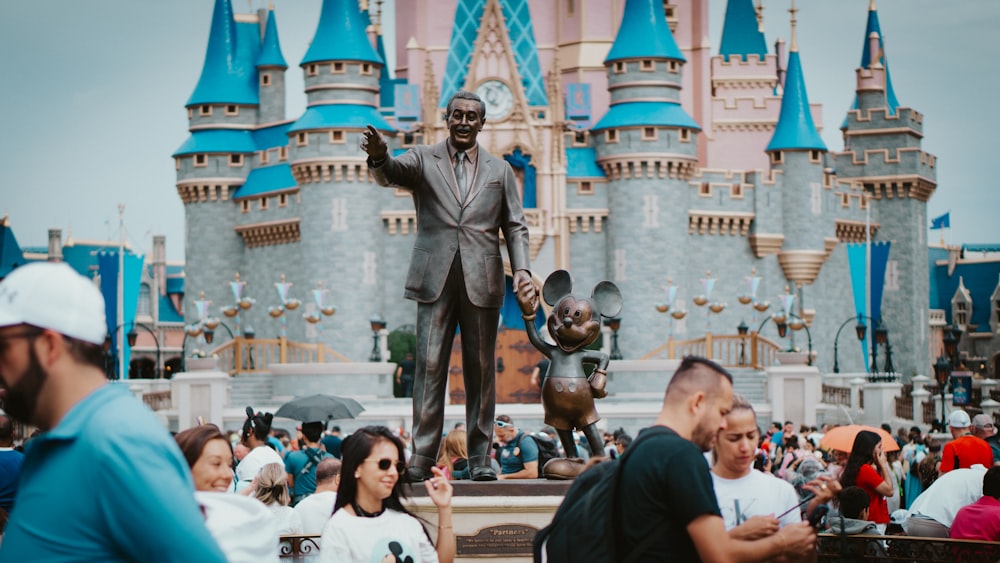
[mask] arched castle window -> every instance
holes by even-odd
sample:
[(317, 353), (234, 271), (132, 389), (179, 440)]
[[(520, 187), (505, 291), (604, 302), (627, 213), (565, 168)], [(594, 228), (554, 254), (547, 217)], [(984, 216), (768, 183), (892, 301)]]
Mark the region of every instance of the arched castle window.
[(270, 86), (272, 82), (270, 73), (264, 72), (266, 73), (261, 73), (260, 80), (261, 82), (261, 86), (266, 87)]
[(307, 65), (307, 76), (318, 76), (318, 65), (316, 64), (311, 64)]

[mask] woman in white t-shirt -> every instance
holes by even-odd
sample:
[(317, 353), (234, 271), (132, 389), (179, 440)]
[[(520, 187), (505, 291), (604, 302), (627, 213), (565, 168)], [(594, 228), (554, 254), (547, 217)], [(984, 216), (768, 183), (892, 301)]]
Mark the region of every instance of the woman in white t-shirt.
[(257, 476), (253, 496), (266, 506), (273, 516), (277, 526), (279, 535), (302, 534), (302, 524), (300, 516), (293, 508), (289, 506), (291, 498), (287, 488), (287, 479), (284, 466), (276, 463), (271, 463), (264, 466)]
[(369, 426), (358, 430), (343, 441), (341, 478), (333, 515), (327, 523), (321, 537), (320, 562), (354, 562), (367, 563), (389, 557), (393, 560), (410, 560), (414, 563), (452, 563), (456, 552), (456, 542), (452, 527), (452, 487), (439, 468), (432, 468), (434, 477), (424, 482), (429, 497), (438, 508), (437, 547), (433, 544), (421, 521), (402, 505), (401, 479), (406, 473), (403, 443), (385, 426)]
[(254, 413), (252, 408), (248, 406), (246, 410), (248, 418), (244, 422), (241, 437), (241, 443), (251, 451), (241, 459), (235, 470), (236, 478), (236, 492), (244, 492), (264, 466), (271, 463), (276, 463), (284, 466), (284, 462), (278, 453), (266, 442), (271, 429), (271, 423), (274, 416), (270, 413)]
[[(714, 448), (714, 462), (711, 470), (714, 488), (720, 511), (731, 537), (747, 540), (758, 539), (776, 533), (782, 527), (802, 521), (799, 504), (799, 495), (791, 484), (770, 474), (755, 470), (753, 466), (760, 433), (752, 404), (736, 395), (732, 409), (726, 416), (726, 428), (718, 433)], [(805, 487), (816, 493), (816, 505), (831, 499), (834, 492), (825, 484), (817, 481)]]

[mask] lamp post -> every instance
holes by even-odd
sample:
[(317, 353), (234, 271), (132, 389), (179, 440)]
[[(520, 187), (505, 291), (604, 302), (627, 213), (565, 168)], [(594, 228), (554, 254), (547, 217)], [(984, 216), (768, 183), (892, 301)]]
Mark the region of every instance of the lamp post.
[(382, 360), (381, 351), (379, 345), (379, 335), (381, 331), (386, 328), (387, 324), (385, 320), (378, 314), (370, 318), (370, 326), (373, 333), (373, 348), (369, 358), (369, 362), (381, 362)]
[[(121, 324), (115, 327), (106, 337), (105, 345), (107, 350), (110, 350), (112, 335), (116, 334), (122, 328), (126, 326), (131, 326), (130, 330), (125, 334), (126, 341), (130, 347), (134, 347), (137, 341), (138, 334), (135, 329), (137, 327), (142, 328), (153, 337), (156, 349), (156, 366), (154, 370), (155, 379), (161, 378), (161, 370), (160, 366), (161, 358), (161, 348), (158, 338), (153, 330), (148, 326), (130, 321)], [(123, 348), (119, 344), (119, 354), (121, 354)]]
[(741, 366), (745, 365), (745, 354), (746, 338), (749, 328), (744, 321), (741, 320), (741, 323), (738, 325), (737, 330), (740, 337), (741, 342), (740, 353), (740, 364)]
[(604, 320), (604, 324), (610, 328), (612, 332), (612, 344), (609, 358), (612, 360), (619, 360), (624, 358), (619, 348), (618, 335), (621, 323), (621, 317), (611, 317)]
[(839, 327), (835, 337), (834, 352), (834, 362), (833, 373), (840, 373), (838, 357), (838, 345), (840, 333), (850, 322), (855, 321), (855, 325), (856, 335), (859, 341), (863, 341), (868, 327), (864, 324), (865, 315), (859, 314), (848, 319)]
[(951, 364), (944, 356), (940, 356), (933, 367), (935, 374), (935, 378), (939, 386), (939, 392), (941, 400), (941, 420), (937, 423), (940, 431), (944, 432), (946, 425), (945, 387), (951, 372)]
[[(758, 335), (769, 320), (775, 323), (779, 337), (784, 338), (789, 328), (795, 331), (805, 329), (807, 336), (808, 347), (807, 354), (807, 365), (812, 365), (812, 344), (811, 333), (804, 319), (796, 315), (785, 310), (781, 310), (765, 318), (756, 331)], [(790, 323), (788, 319), (792, 319)]]

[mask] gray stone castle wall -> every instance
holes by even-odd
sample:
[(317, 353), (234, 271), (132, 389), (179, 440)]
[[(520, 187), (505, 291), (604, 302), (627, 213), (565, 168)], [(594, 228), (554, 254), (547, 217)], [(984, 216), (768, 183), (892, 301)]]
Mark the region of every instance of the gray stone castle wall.
[(267, 73), (270, 77), (271, 84), (266, 86), (262, 84), (259, 85), (259, 124), (265, 124), (284, 120), (286, 116), (285, 106), (286, 102), (285, 87), (285, 70), (277, 67), (264, 67), (258, 70), (260, 74)]

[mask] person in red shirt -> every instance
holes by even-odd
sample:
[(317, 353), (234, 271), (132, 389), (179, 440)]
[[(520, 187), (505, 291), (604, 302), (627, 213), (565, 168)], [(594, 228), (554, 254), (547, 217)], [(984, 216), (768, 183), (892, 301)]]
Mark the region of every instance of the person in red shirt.
[(880, 524), (889, 524), (889, 519), (886, 498), (894, 495), (894, 488), (889, 478), (890, 472), (880, 436), (874, 432), (862, 430), (856, 436), (849, 456), (840, 479), (842, 487), (856, 486), (862, 488), (869, 496), (868, 520)]
[(966, 506), (959, 510), (951, 527), (949, 533), (950, 538), (983, 541), (1000, 541), (1000, 466), (994, 466), (987, 471), (983, 479), (983, 497), (974, 503)]
[(981, 464), (989, 468), (993, 463), (993, 455), (991, 447), (986, 441), (971, 434), (971, 420), (968, 414), (962, 410), (955, 410), (949, 416), (949, 427), (953, 440), (945, 444), (942, 452), (940, 473), (943, 474), (953, 469), (968, 468), (976, 464)]

